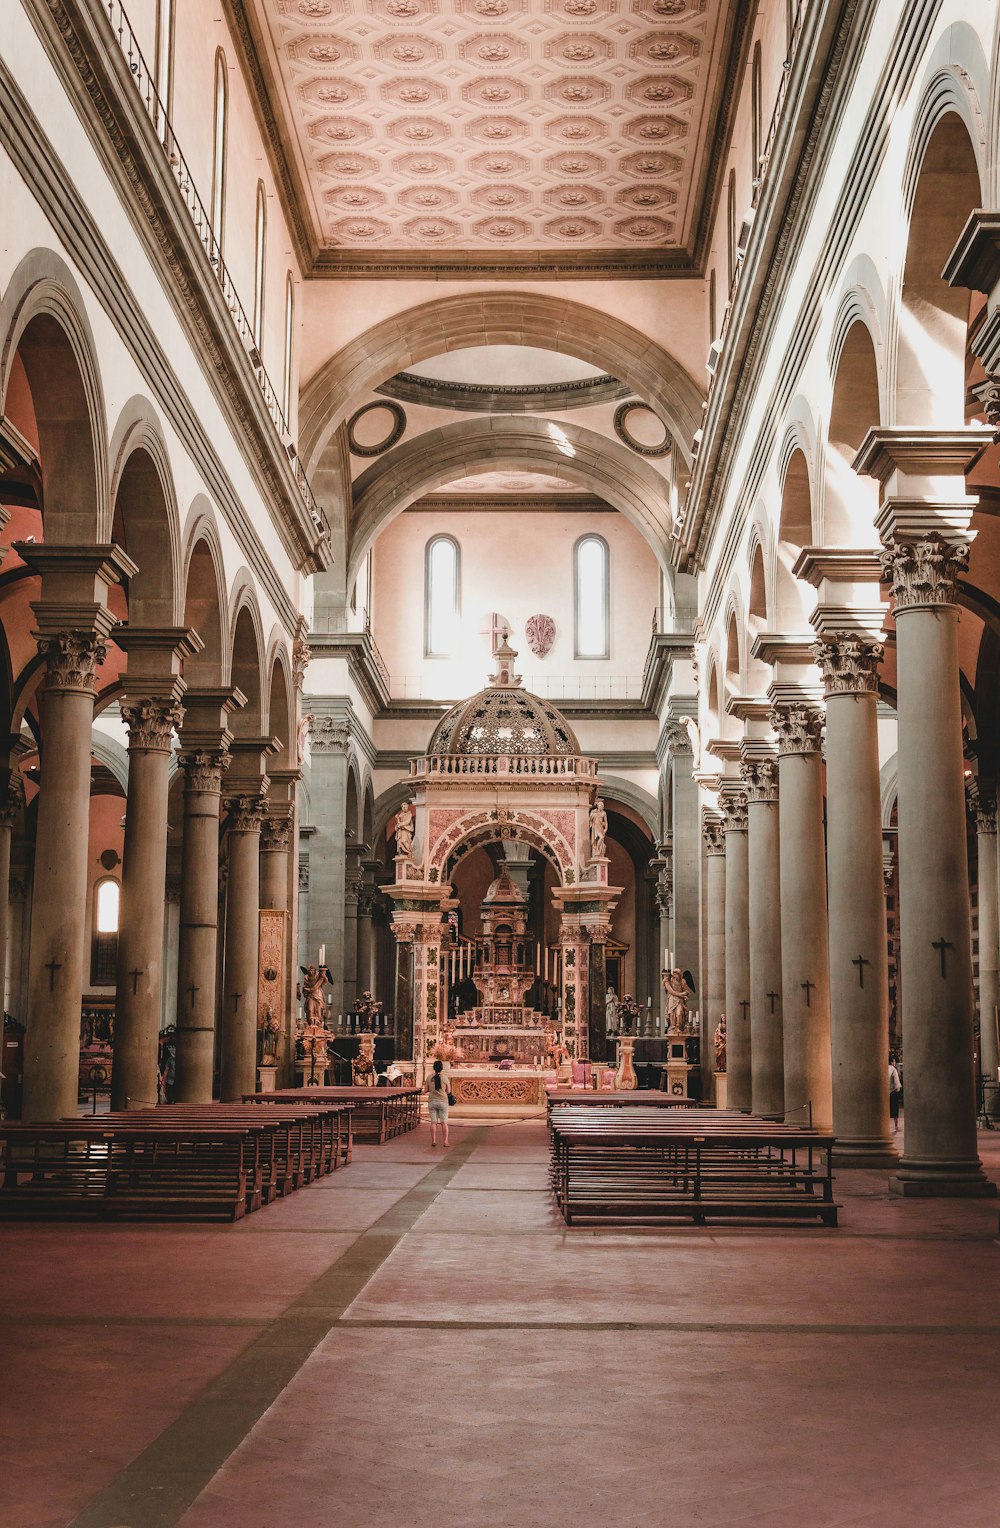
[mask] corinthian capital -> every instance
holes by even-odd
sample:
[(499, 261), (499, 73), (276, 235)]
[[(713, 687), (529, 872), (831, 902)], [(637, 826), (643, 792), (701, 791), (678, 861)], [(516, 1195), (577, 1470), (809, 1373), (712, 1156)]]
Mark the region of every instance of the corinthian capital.
[(802, 704), (794, 703), (775, 706), (769, 715), (768, 721), (778, 738), (779, 755), (818, 754), (821, 750), (825, 718), (822, 711)]
[(46, 671), (44, 688), (49, 691), (71, 691), (96, 693), (96, 673), (106, 658), (107, 650), (104, 640), (96, 632), (81, 630), (70, 630), (36, 635), (37, 650), (45, 659)]
[(0, 826), (11, 828), (18, 818), (24, 805), (25, 797), (25, 790), (23, 777), (16, 768), (11, 774), (6, 790), (0, 796)]
[(839, 637), (827, 637), (813, 645), (812, 652), (823, 678), (827, 697), (838, 694), (876, 694), (878, 689), (879, 668), (884, 656), (884, 644), (854, 635)]
[(997, 799), (995, 787), (988, 782), (981, 782), (974, 777), (969, 777), (966, 781), (966, 797), (969, 814), (975, 819), (977, 831), (982, 834), (991, 835), (997, 833)]
[(153, 696), (140, 698), (122, 706), (122, 716), (129, 730), (129, 747), (131, 751), (169, 752), (174, 731), (180, 727), (184, 717), (184, 708), (172, 697)]
[(198, 750), (179, 754), (179, 763), (184, 772), (186, 789), (194, 793), (220, 792), (222, 778), (231, 763), (231, 754), (224, 748), (208, 750)]
[(728, 792), (720, 797), (720, 810), (722, 814), (722, 824), (724, 833), (735, 831), (746, 831), (748, 827), (747, 802), (746, 792), (739, 792)]
[(267, 809), (268, 800), (266, 790), (257, 792), (235, 795), (227, 798), (225, 802), (229, 827), (238, 832), (260, 832)]
[(891, 536), (886, 539), (881, 561), (884, 575), (890, 586), (895, 615), (911, 609), (936, 608), (954, 605), (957, 597), (957, 575), (969, 567), (969, 546), (964, 543), (951, 543), (935, 531), (920, 540), (898, 542)]
[(773, 759), (746, 759), (741, 764), (740, 771), (745, 787), (748, 804), (760, 803), (773, 804), (778, 801), (778, 787), (777, 764)]
[(268, 814), (262, 822), (261, 835), (261, 851), (266, 852), (287, 852), (290, 846), (291, 836), (291, 824), (290, 811), (283, 814)]
[(725, 832), (723, 823), (720, 819), (706, 817), (703, 821), (702, 826), (703, 838), (708, 856), (725, 854)]

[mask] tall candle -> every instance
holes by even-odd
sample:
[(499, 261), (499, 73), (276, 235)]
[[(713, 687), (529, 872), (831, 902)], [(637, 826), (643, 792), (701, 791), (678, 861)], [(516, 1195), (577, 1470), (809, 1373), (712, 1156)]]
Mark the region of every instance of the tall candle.
[(320, 966), (325, 965), (325, 943), (320, 945), (318, 960)]

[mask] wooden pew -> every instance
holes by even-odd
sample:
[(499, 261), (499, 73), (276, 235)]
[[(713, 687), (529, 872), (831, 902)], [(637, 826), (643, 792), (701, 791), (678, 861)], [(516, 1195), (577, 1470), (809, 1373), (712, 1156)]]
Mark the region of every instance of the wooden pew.
[(588, 1090), (555, 1089), (547, 1093), (547, 1117), (550, 1121), (553, 1109), (571, 1106), (577, 1106), (588, 1109), (601, 1108), (618, 1108), (629, 1106), (658, 1109), (693, 1109), (701, 1107), (695, 1099), (649, 1090), (618, 1091), (594, 1089)]
[(360, 1143), (379, 1144), (414, 1129), (419, 1124), (422, 1090), (417, 1086), (393, 1087), (327, 1087), (323, 1086), (245, 1094), (242, 1101), (247, 1104), (268, 1104), (272, 1106), (307, 1103), (350, 1103), (354, 1105), (354, 1139)]
[(579, 1219), (647, 1223), (680, 1216), (702, 1224), (714, 1218), (818, 1218), (824, 1225), (836, 1225), (838, 1207), (833, 1198), (832, 1135), (711, 1110), (667, 1114), (636, 1107), (605, 1111), (565, 1108), (552, 1111), (550, 1179), (558, 1206), (568, 1225)]

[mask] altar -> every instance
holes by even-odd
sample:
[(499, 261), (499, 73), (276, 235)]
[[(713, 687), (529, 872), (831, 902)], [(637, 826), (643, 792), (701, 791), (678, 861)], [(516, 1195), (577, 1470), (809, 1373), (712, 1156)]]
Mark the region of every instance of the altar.
[(450, 1073), (450, 1087), (458, 1105), (468, 1104), (530, 1107), (544, 1109), (547, 1099), (546, 1084), (554, 1083), (554, 1073), (546, 1069), (520, 1066), (506, 1068), (461, 1064), (452, 1067)]

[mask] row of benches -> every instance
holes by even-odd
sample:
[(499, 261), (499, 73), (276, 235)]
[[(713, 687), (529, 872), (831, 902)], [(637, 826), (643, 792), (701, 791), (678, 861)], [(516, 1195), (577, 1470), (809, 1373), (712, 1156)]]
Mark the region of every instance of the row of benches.
[(839, 1205), (833, 1199), (832, 1153), (834, 1136), (736, 1113), (685, 1106), (656, 1106), (633, 1096), (611, 1108), (603, 1099), (578, 1096), (571, 1100), (552, 1100), (549, 1111), (551, 1147), (550, 1180), (557, 1204), (567, 1224), (583, 1220), (646, 1223), (685, 1217), (700, 1225), (717, 1218), (818, 1219), (825, 1225), (836, 1226)]
[(249, 1105), (175, 1105), (47, 1124), (0, 1123), (0, 1219), (74, 1219), (235, 1220), (347, 1164), (352, 1155), (352, 1106), (344, 1103), (288, 1106), (265, 1113)]
[(357, 1143), (383, 1144), (390, 1139), (414, 1129), (419, 1124), (422, 1090), (417, 1086), (390, 1088), (336, 1087), (321, 1086), (252, 1093), (243, 1096), (243, 1103), (281, 1105), (296, 1103), (353, 1103), (354, 1138)]

